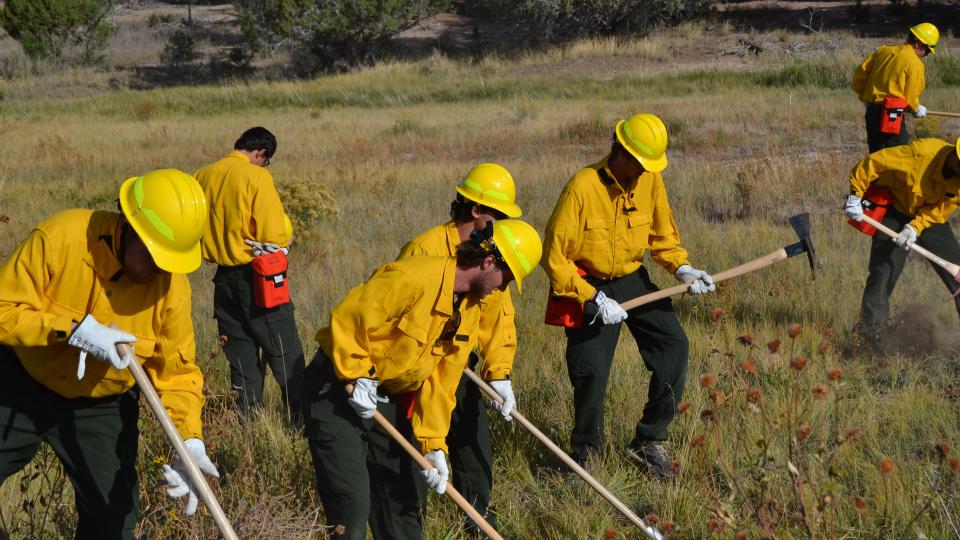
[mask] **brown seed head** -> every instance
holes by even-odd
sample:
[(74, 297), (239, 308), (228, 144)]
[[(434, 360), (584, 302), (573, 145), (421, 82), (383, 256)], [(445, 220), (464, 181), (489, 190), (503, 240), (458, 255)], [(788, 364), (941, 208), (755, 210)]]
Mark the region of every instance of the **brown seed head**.
[(881, 473), (885, 475), (890, 475), (894, 471), (895, 467), (895, 463), (891, 458), (887, 457), (882, 457), (878, 462), (877, 466)]
[(705, 422), (709, 422), (715, 420), (715, 412), (711, 409), (708, 408), (701, 411), (700, 416), (701, 420)]
[(654, 525), (658, 523), (659, 521), (659, 517), (654, 513), (649, 513), (645, 515), (643, 519), (646, 523), (650, 525)]
[(866, 508), (867, 504), (866, 500), (862, 497), (858, 496), (854, 496), (854, 503), (855, 507), (859, 510), (862, 510)]
[(674, 524), (669, 520), (663, 520), (663, 521), (660, 527), (660, 531), (665, 535), (671, 535), (674, 530)]
[(756, 375), (757, 369), (755, 364), (752, 360), (748, 359), (739, 364), (741, 368), (746, 372), (751, 375)]
[(947, 458), (951, 452), (951, 448), (949, 444), (944, 439), (936, 444), (936, 448), (942, 458)]
[(615, 540), (617, 536), (617, 530), (614, 528), (608, 528), (605, 532), (605, 540)]
[(675, 459), (671, 461), (670, 468), (671, 472), (675, 474), (679, 474), (681, 467), (681, 462)]
[(719, 307), (714, 309), (711, 315), (711, 322), (715, 323), (725, 315), (725, 310)]
[(747, 395), (747, 402), (756, 405), (760, 405), (762, 402), (762, 392), (758, 387), (753, 387), (748, 390)]
[(818, 346), (818, 350), (821, 354), (825, 354), (826, 352), (830, 350), (831, 346), (830, 341), (826, 339), (822, 339), (819, 344)]
[(840, 380), (843, 376), (844, 372), (841, 368), (834, 368), (828, 372), (828, 379), (831, 381), (836, 381)]
[(829, 393), (826, 385), (822, 384), (816, 384), (812, 389), (812, 393), (817, 400), (823, 400), (827, 399)]
[(787, 332), (789, 337), (793, 339), (799, 336), (801, 332), (802, 326), (798, 323), (793, 323), (788, 326)]
[(720, 520), (716, 519), (711, 519), (707, 521), (707, 528), (710, 533), (714, 535), (718, 535), (722, 533), (724, 529), (724, 522)]
[(704, 373), (699, 376), (699, 385), (703, 388), (709, 388), (715, 385), (717, 381), (717, 377), (712, 374), (708, 373)]
[(704, 435), (696, 435), (691, 438), (690, 445), (691, 447), (696, 448), (703, 446), (704, 442)]
[(725, 396), (721, 390), (714, 390), (710, 392), (710, 399), (714, 406), (718, 406), (722, 405), (725, 401)]
[(805, 424), (797, 430), (797, 437), (798, 441), (802, 442), (806, 440), (810, 435), (812, 431), (811, 426)]
[(684, 414), (689, 409), (690, 405), (687, 401), (683, 401), (678, 405), (677, 409), (677, 413), (680, 414)]
[(859, 436), (862, 430), (855, 428), (848, 428), (845, 433), (845, 441), (855, 441)]
[(748, 332), (744, 332), (738, 336), (737, 340), (740, 344), (745, 345), (752, 345), (754, 341), (754, 338), (752, 334)]
[(948, 462), (952, 470), (956, 472), (960, 472), (960, 458), (954, 457), (948, 459)]
[(781, 343), (782, 342), (778, 339), (774, 339), (768, 343), (767, 346), (770, 353), (777, 353), (780, 347)]
[(747, 531), (743, 530), (741, 530), (737, 532), (735, 536), (735, 540), (748, 540), (749, 537)]
[(790, 367), (797, 371), (804, 369), (808, 362), (807, 358), (803, 356), (795, 356), (790, 362)]

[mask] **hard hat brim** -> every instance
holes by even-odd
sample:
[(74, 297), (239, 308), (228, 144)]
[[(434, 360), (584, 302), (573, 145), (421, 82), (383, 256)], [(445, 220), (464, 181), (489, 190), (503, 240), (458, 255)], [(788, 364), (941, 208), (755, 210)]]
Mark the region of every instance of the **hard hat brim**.
[(646, 171), (658, 173), (664, 170), (668, 165), (668, 160), (665, 152), (656, 158), (649, 158), (641, 155), (633, 151), (627, 143), (623, 133), (623, 126), (627, 120), (621, 120), (617, 125), (615, 129), (615, 135), (621, 146), (641, 164)]
[(137, 210), (128, 206), (129, 192), (138, 177), (130, 177), (120, 187), (119, 197), (121, 209), (127, 220), (147, 249), (158, 268), (167, 272), (185, 274), (190, 273), (198, 269), (202, 262), (200, 243), (198, 242), (186, 252), (181, 252), (168, 249), (151, 240), (149, 234), (143, 230), (139, 220), (133, 218), (133, 212)]
[(522, 209), (515, 203), (511, 203), (493, 200), (482, 200), (461, 187), (457, 185), (456, 192), (465, 198), (479, 205), (485, 206), (501, 212), (511, 218), (516, 218), (522, 216)]

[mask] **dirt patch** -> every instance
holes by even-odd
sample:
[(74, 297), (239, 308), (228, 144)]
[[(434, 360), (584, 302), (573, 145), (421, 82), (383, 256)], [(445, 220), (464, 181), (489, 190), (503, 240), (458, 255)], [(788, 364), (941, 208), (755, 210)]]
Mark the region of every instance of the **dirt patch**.
[(955, 354), (960, 351), (960, 335), (955, 324), (949, 324), (944, 321), (942, 315), (946, 310), (944, 304), (916, 304), (905, 306), (899, 309), (879, 336), (878, 343), (881, 352), (888, 355), (899, 355), (916, 356), (940, 354)]

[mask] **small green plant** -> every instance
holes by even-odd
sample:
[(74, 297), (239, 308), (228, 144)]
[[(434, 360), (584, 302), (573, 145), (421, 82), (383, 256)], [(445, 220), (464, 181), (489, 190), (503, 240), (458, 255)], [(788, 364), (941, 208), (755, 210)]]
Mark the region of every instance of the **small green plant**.
[(195, 42), (193, 37), (188, 30), (178, 29), (171, 34), (161, 55), (161, 62), (168, 67), (176, 69), (182, 68), (193, 63), (198, 57), (195, 46)]
[(340, 211), (334, 198), (325, 185), (318, 181), (302, 180), (290, 180), (277, 184), (277, 186), (285, 211), (293, 224), (294, 234), (298, 240), (309, 239), (316, 234), (316, 226), (325, 220), (336, 219), (339, 215)]

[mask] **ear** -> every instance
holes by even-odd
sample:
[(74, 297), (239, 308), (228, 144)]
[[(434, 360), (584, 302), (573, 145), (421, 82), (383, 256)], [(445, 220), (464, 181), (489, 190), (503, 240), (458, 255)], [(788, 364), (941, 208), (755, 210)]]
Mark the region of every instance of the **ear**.
[(486, 256), (485, 256), (482, 262), (481, 267), (482, 270), (489, 271), (496, 268), (496, 256), (491, 254)]

